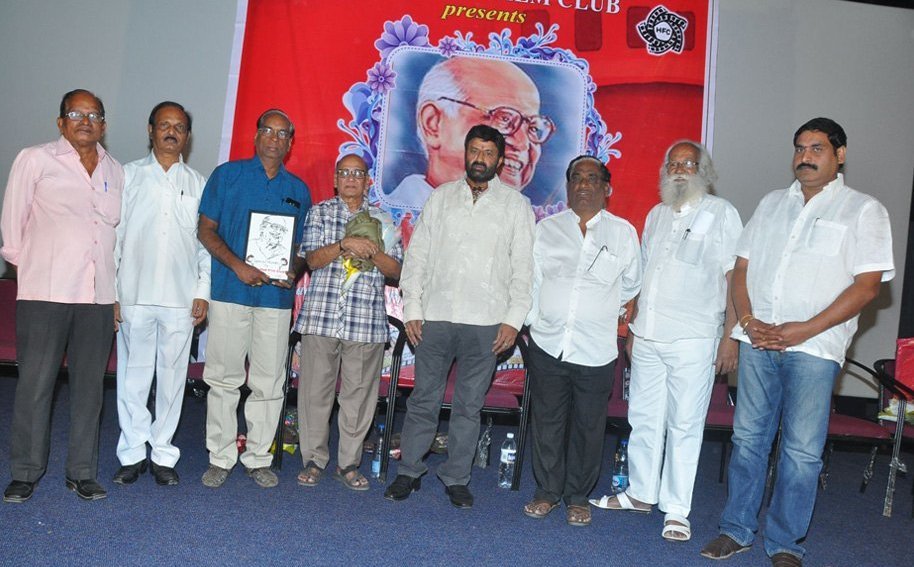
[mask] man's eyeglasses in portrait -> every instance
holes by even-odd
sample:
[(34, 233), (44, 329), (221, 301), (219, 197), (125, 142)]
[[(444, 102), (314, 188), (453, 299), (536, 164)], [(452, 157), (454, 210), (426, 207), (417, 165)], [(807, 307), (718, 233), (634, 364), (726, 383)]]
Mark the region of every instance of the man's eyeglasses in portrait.
[(491, 126), (507, 137), (516, 133), (523, 123), (527, 123), (526, 132), (531, 142), (538, 144), (543, 144), (552, 136), (556, 129), (555, 123), (548, 117), (543, 115), (525, 116), (519, 110), (506, 106), (501, 106), (491, 109), (482, 108), (469, 102), (441, 96), (438, 100), (445, 100), (473, 108), (483, 113)]

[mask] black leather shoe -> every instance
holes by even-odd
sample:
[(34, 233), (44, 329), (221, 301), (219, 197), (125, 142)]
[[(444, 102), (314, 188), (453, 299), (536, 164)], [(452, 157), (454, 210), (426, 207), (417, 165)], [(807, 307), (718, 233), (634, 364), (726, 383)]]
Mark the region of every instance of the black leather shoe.
[(130, 465), (122, 466), (118, 469), (113, 478), (113, 482), (120, 485), (127, 485), (132, 484), (146, 471), (147, 465), (146, 459)]
[(472, 494), (466, 485), (451, 485), (445, 487), (445, 491), (449, 498), (452, 505), (461, 509), (467, 509), (472, 507), (474, 499)]
[(394, 501), (401, 501), (409, 497), (411, 493), (420, 489), (421, 481), (420, 477), (411, 477), (404, 475), (397, 475), (394, 481), (388, 487), (385, 491), (384, 496), (386, 499)]
[(32, 496), (35, 487), (37, 483), (24, 481), (12, 480), (5, 490), (3, 501), (11, 503), (21, 503), (26, 501)]
[(75, 492), (81, 499), (88, 500), (97, 500), (105, 498), (107, 494), (103, 487), (94, 479), (78, 480), (73, 480), (67, 477), (66, 482), (67, 488)]
[(179, 484), (179, 479), (178, 475), (173, 467), (168, 467), (156, 464), (155, 462), (150, 461), (150, 470), (157, 484), (163, 486), (173, 486)]

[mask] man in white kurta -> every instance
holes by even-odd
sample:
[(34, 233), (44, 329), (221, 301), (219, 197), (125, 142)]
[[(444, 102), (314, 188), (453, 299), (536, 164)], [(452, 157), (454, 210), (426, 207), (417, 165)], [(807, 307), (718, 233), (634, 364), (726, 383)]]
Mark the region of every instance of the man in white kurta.
[[(146, 444), (151, 446), (150, 467), (159, 485), (177, 485), (178, 476), (174, 469), (181, 453), (172, 441), (180, 416), (193, 330), (206, 317), (210, 288), (210, 257), (196, 237), (197, 211), (206, 179), (183, 162), (182, 153), (190, 134), (191, 120), (180, 104), (165, 101), (155, 107), (150, 116), (148, 130), (153, 149), (148, 156), (125, 165), (125, 186), (122, 208), (122, 223), (118, 226), (116, 250), (118, 302), (116, 306), (118, 362), (117, 375), (118, 412), (121, 432), (116, 452), (121, 465), (113, 480), (121, 485), (133, 483), (146, 468)], [(146, 404), (154, 375), (156, 379), (154, 420)]]
[(649, 510), (654, 503), (666, 513), (661, 536), (676, 541), (689, 540), (691, 533), (688, 517), (709, 400), (715, 374), (735, 370), (739, 344), (725, 337), (736, 323), (728, 293), (728, 277), (734, 262), (734, 250), (743, 226), (737, 211), (728, 201), (707, 193), (716, 178), (709, 154), (702, 144), (688, 140), (677, 142), (668, 149), (661, 170), (661, 202), (650, 211), (646, 220), (642, 241), (644, 280), (631, 327), (631, 381), (628, 419), (632, 429), (628, 447), (630, 486), (624, 493), (597, 501), (603, 508)]

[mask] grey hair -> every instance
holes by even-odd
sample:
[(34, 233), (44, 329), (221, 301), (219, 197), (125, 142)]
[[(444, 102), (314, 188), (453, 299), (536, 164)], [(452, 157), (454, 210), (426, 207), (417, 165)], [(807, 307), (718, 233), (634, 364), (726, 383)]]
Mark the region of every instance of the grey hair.
[(718, 177), (713, 165), (710, 153), (703, 144), (687, 139), (681, 139), (670, 145), (664, 156), (663, 162), (660, 168), (661, 179), (665, 179), (669, 174), (666, 168), (672, 149), (681, 144), (687, 144), (692, 146), (699, 152), (698, 175), (708, 183), (709, 189), (712, 189)]

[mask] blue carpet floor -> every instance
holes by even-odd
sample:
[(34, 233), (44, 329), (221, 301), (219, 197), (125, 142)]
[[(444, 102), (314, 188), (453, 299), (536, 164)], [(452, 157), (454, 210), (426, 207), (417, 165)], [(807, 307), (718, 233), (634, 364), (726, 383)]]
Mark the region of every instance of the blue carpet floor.
[[(0, 565), (336, 565), (501, 565), (706, 566), (718, 565), (697, 555), (702, 545), (715, 536), (718, 517), (726, 496), (726, 486), (717, 482), (720, 443), (704, 442), (692, 513), (693, 540), (686, 543), (670, 543), (659, 538), (663, 515), (656, 510), (648, 515), (595, 510), (593, 525), (585, 529), (567, 526), (562, 509), (540, 521), (525, 518), (521, 509), (534, 492), (528, 457), (520, 492), (498, 489), (496, 466), (474, 470), (471, 486), (477, 501), (471, 511), (451, 508), (440, 483), (432, 474), (425, 476), (421, 490), (402, 503), (383, 500), (383, 486), (373, 480), (370, 492), (350, 492), (328, 475), (314, 488), (299, 487), (294, 479), (301, 466), (299, 455), (286, 455), (277, 489), (261, 490), (237, 466), (222, 489), (205, 489), (199, 479), (207, 464), (204, 442), (205, 401), (188, 397), (176, 442), (184, 453), (177, 467), (182, 480), (178, 487), (158, 487), (147, 474), (132, 486), (122, 487), (109, 482), (118, 466), (115, 451), (118, 432), (114, 389), (107, 389), (101, 431), (99, 479), (109, 492), (107, 499), (84, 503), (63, 486), (69, 391), (62, 382), (56, 395), (49, 469), (31, 500), (24, 504), (0, 504)], [(914, 530), (910, 476), (899, 481), (893, 518), (881, 516), (888, 457), (880, 454), (876, 476), (865, 494), (857, 491), (867, 455), (858, 451), (836, 451), (828, 489), (821, 491), (807, 544), (807, 566), (911, 566), (910, 544)], [(8, 442), (15, 377), (1, 376), (0, 385), (0, 482), (8, 483)], [(760, 543), (723, 564), (733, 566), (768, 565)], [(506, 432), (514, 428), (498, 425), (494, 434), (493, 457)], [(606, 470), (593, 494), (607, 493), (611, 483)], [(617, 439), (612, 431), (607, 434), (606, 461), (610, 458)], [(430, 456), (432, 473), (442, 457)], [(914, 467), (914, 457), (907, 451), (906, 460)], [(367, 456), (361, 469), (368, 470)]]

